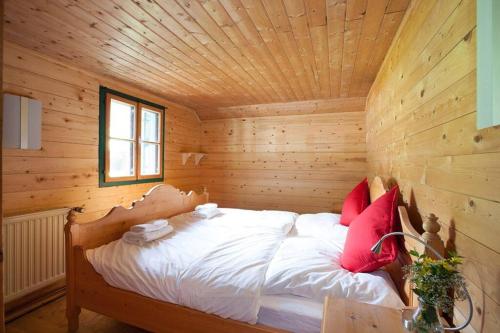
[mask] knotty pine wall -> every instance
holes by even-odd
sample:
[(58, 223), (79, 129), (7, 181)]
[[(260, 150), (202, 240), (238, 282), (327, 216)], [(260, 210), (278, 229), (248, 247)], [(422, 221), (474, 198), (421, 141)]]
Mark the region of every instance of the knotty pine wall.
[(500, 149), (500, 126), (479, 131), (476, 127), (476, 39), (475, 0), (417, 0), (412, 2), (399, 31), (369, 94), (367, 104), (367, 156), (370, 175), (378, 174), (397, 182), (400, 186), (404, 201), (409, 205), (412, 220), (417, 222), (432, 213), (438, 215), (442, 228), (440, 233), (448, 249), (456, 249), (465, 259), (464, 271), (475, 305), (473, 325), (478, 332), (500, 332)]
[(200, 122), (193, 110), (180, 106), (141, 90), (119, 82), (66, 66), (42, 55), (11, 43), (5, 43), (3, 88), (5, 92), (27, 96), (40, 100), (43, 104), (42, 129), (42, 151), (20, 150), (3, 150), (3, 192), (4, 214), (7, 216), (67, 206), (84, 206), (87, 212), (80, 217), (81, 221), (88, 221), (100, 217), (114, 205), (129, 205), (133, 200), (138, 199), (154, 184), (131, 185), (105, 188), (98, 188), (98, 92), (99, 84), (167, 106), (166, 118), (165, 167), (166, 182), (184, 190), (199, 189), (199, 168), (194, 167), (192, 160), (183, 167), (179, 151), (199, 149)]
[(276, 209), (300, 212), (313, 212), (340, 211), (343, 199), (353, 186), (366, 176), (364, 102), (357, 112), (343, 112), (319, 114), (209, 120), (202, 122), (201, 149), (209, 154), (202, 161), (202, 182), (208, 189), (212, 201), (217, 202), (223, 206), (256, 209)]

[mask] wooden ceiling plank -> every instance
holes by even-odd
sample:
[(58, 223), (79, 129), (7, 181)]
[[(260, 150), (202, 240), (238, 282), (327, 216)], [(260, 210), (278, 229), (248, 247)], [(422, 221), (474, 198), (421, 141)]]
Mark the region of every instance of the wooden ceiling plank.
[(386, 13), (401, 12), (405, 12), (408, 7), (410, 3), (410, 0), (390, 0), (389, 3), (386, 8)]
[(294, 37), (296, 40), (299, 47), (299, 53), (302, 58), (305, 65), (305, 70), (312, 73), (314, 79), (313, 84), (314, 84), (313, 93), (314, 98), (321, 98), (321, 92), (318, 72), (316, 65), (313, 48), (308, 26), (306, 10), (302, 0), (284, 0), (285, 9), (288, 16)]
[(356, 20), (346, 21), (346, 24), (344, 36), (344, 42), (342, 62), (341, 84), (340, 97), (347, 97), (354, 67), (355, 58), (359, 43), (359, 39), (361, 32), (362, 25), (363, 19), (358, 19)]
[[(128, 63), (131, 68), (131, 73), (136, 72), (149, 77), (153, 77), (158, 82), (168, 82), (174, 86), (183, 87), (188, 91), (195, 91), (195, 86), (191, 86), (168, 73), (163, 73), (150, 68), (141, 61), (125, 52), (130, 50), (122, 44), (108, 37), (97, 28), (97, 24), (94, 29), (84, 30), (89, 25), (79, 18), (87, 15), (80, 8), (73, 6), (63, 9), (53, 3), (55, 2), (48, 2), (44, 9), (38, 8), (37, 14), (43, 14), (50, 15), (50, 19), (54, 21), (60, 21), (57, 31), (66, 26), (64, 22), (71, 22), (71, 26), (67, 27), (66, 31), (68, 35), (75, 36), (78, 40), (65, 39), (65, 42), (72, 42), (82, 50), (84, 45), (89, 49), (97, 48), (96, 54), (102, 53), (105, 50), (109, 50), (112, 58), (118, 62), (121, 58)], [(67, 16), (69, 20), (63, 21), (59, 18)], [(103, 28), (102, 24), (99, 28)]]
[[(234, 45), (240, 48), (243, 53), (252, 56), (247, 57), (260, 74), (270, 82), (275, 82), (286, 94), (287, 98), (294, 98), (294, 94), (285, 78), (277, 65), (272, 59), (258, 33), (250, 20), (246, 17), (246, 13), (241, 3), (236, 4), (229, 2), (222, 3), (216, 0), (212, 1), (207, 1), (203, 3), (203, 8)], [(267, 68), (269, 73), (265, 73)]]
[[(174, 19), (195, 38), (202, 44), (227, 62), (231, 63), (230, 68), (238, 72), (241, 78), (245, 80), (257, 89), (261, 88), (267, 96), (266, 100), (272, 100), (278, 98), (283, 101), (284, 97), (277, 92), (268, 80), (264, 79), (260, 72), (256, 71), (254, 67), (244, 55), (238, 50), (232, 44), (224, 33), (218, 33), (215, 39), (200, 26), (196, 18), (194, 18), (173, 0), (165, 0), (161, 1), (157, 1), (163, 11)], [(207, 20), (212, 23), (211, 20)]]
[(328, 98), (330, 95), (329, 54), (327, 26), (323, 25), (319, 26), (310, 27), (310, 31), (316, 65), (319, 80), (321, 97), (324, 98)]
[[(207, 63), (217, 69), (217, 73), (221, 73), (226, 78), (230, 78), (235, 84), (240, 86), (251, 95), (254, 100), (258, 100), (264, 96), (269, 99), (270, 97), (261, 86), (256, 86), (251, 78), (242, 80), (242, 75), (247, 74), (240, 71), (241, 69), (232, 58), (220, 49), (211, 48), (201, 43), (198, 39), (167, 13), (155, 2), (146, 1), (140, 2), (136, 1), (135, 4), (150, 15), (164, 30), (167, 33), (165, 37), (173, 42), (189, 56), (205, 59)], [(234, 96), (233, 100), (238, 100), (237, 96)], [(186, 44), (185, 48), (182, 43)], [(191, 48), (191, 53), (188, 49)]]
[(312, 41), (313, 49), (319, 80), (321, 95), (324, 99), (330, 96), (329, 60), (329, 56), (328, 37), (326, 21), (327, 16), (326, 13), (326, 0), (307, 0), (305, 3), (309, 29), (309, 33)]
[[(346, 15), (346, 20), (348, 21), (362, 19), (366, 11), (367, 3), (369, 1), (373, 1), (371, 0), (346, 0), (347, 2)], [(374, 0), (377, 1), (379, 0)]]
[(363, 90), (363, 82), (366, 71), (372, 58), (376, 40), (380, 30), (381, 25), (385, 15), (385, 10), (389, 0), (380, 0), (376, 1), (369, 1), (366, 8), (366, 14), (364, 15), (362, 28), (359, 43), (359, 47), (356, 53), (354, 67), (351, 82), (349, 86), (348, 95), (351, 96), (365, 96), (368, 92)]
[[(150, 30), (145, 31), (155, 44), (159, 45), (167, 52), (172, 52), (179, 59), (183, 62), (187, 61), (186, 66), (191, 67), (195, 63), (198, 69), (203, 72), (205, 77), (215, 82), (217, 86), (224, 93), (219, 93), (218, 96), (221, 100), (225, 99), (234, 101), (237, 96), (242, 100), (253, 100), (257, 96), (252, 94), (252, 90), (247, 89), (251, 87), (245, 87), (228, 75), (217, 66), (217, 63), (211, 63), (203, 56), (175, 35), (163, 25), (159, 22), (149, 13), (145, 9), (141, 2), (125, 2), (114, 0), (116, 6), (124, 10), (140, 24)], [(204, 47), (200, 43), (199, 47)]]
[(281, 70), (280, 66), (270, 53), (268, 49), (247, 13), (244, 7), (239, 0), (221, 0), (222, 10), (225, 10), (234, 22), (234, 24), (222, 28), (235, 45), (243, 45), (242, 49), (246, 50), (246, 52), (252, 56), (248, 58), (262, 71), (265, 71), (267, 67), (269, 77), (272, 78), (289, 99), (295, 99), (296, 97), (286, 77)]
[(339, 97), (342, 77), (342, 65), (344, 42), (344, 32), (346, 13), (346, 4), (345, 0), (327, 0), (327, 18), (328, 36), (329, 58), (330, 82), (330, 97)]
[(245, 23), (245, 27), (241, 31), (246, 31), (255, 36), (257, 46), (261, 46), (265, 53), (266, 58), (269, 59), (269, 65), (278, 69), (283, 82), (289, 86), (296, 100), (305, 99), (306, 97), (303, 93), (295, 72), (287, 56), (283, 51), (275, 31), (260, 1), (247, 1), (240, 2), (240, 0), (221, 0), (224, 7), (231, 5), (234, 6), (243, 6), (244, 9), (243, 20), (237, 24), (240, 26)]
[[(193, 83), (202, 82), (210, 89), (214, 88), (216, 92), (218, 89), (225, 90), (226, 86), (222, 84), (217, 76), (212, 75), (203, 67), (198, 62), (182, 53), (173, 45), (164, 41), (159, 35), (160, 29), (157, 33), (149, 29), (145, 24), (147, 21), (145, 17), (141, 17), (142, 21), (137, 20), (131, 13), (137, 14), (141, 12), (132, 2), (123, 2), (123, 6), (119, 3), (114, 4), (109, 1), (94, 1), (92, 12), (96, 17), (101, 17), (109, 24), (113, 22), (110, 16), (117, 18), (112, 27), (121, 28), (120, 32), (136, 42), (145, 50), (144, 55), (150, 49), (153, 53), (150, 57), (163, 66), (168, 67), (174, 64), (179, 72), (186, 72), (186, 75)], [(127, 5), (135, 6), (128, 11), (123, 7)], [(122, 24), (130, 29), (122, 29)], [(222, 99), (222, 96), (217, 97)]]
[(371, 59), (365, 71), (360, 91), (368, 93), (372, 84), (385, 57), (386, 53), (392, 42), (394, 36), (404, 16), (404, 12), (393, 12), (385, 15), (381, 25), (380, 31), (375, 42), (378, 46), (371, 54)]
[[(191, 21), (197, 23), (202, 30), (206, 38), (210, 39), (210, 42), (218, 44), (222, 47), (239, 63), (248, 63), (247, 71), (255, 73), (255, 76), (260, 76), (259, 84), (264, 84), (264, 80), (268, 82), (274, 92), (280, 100), (285, 101), (291, 98), (282, 88), (275, 78), (271, 75), (272, 69), (264, 67), (259, 59), (242, 44), (240, 49), (237, 44), (236, 46), (222, 29), (218, 26), (198, 2), (189, 0), (191, 1), (177, 1), (177, 4), (191, 17)], [(173, 9), (171, 5), (173, 1), (167, 1), (169, 5), (168, 11)], [(183, 22), (187, 21), (184, 17)]]
[[(57, 34), (64, 26), (60, 24), (58, 30), (51, 31), (49, 28), (44, 26), (44, 22), (37, 22), (47, 14), (37, 10), (38, 17), (32, 17), (31, 22), (37, 23), (37, 27), (32, 27), (26, 24), (26, 20), (21, 20), (15, 30), (20, 31), (27, 31), (21, 35), (35, 36), (34, 40), (37, 46), (32, 47), (37, 50), (50, 49), (54, 45), (58, 46), (55, 52), (57, 58), (61, 59), (60, 55), (66, 50), (65, 54), (70, 56), (62, 57), (64, 61), (76, 62), (80, 66), (88, 60), (92, 61), (97, 58), (96, 63), (90, 67), (95, 68), (99, 68), (106, 64), (109, 68), (113, 68), (112, 73), (121, 73), (126, 78), (134, 70), (133, 67), (124, 72), (121, 71), (122, 68), (126, 68), (131, 64), (111, 54), (106, 57), (95, 56), (103, 53), (103, 50), (97, 50), (93, 52), (93, 45), (86, 45), (81, 40), (77, 41), (71, 38), (62, 39), (52, 38), (50, 36), (57, 36)], [(15, 19), (23, 16), (17, 15), (9, 19), (12, 27), (16, 23)], [(143, 72), (143, 80), (148, 80), (149, 75)], [(151, 85), (158, 90), (158, 86), (153, 83), (157, 80), (151, 80)], [(183, 93), (187, 96), (191, 94), (179, 89), (179, 93)], [(9, 12), (15, 13), (12, 7)], [(21, 10), (22, 13), (26, 14), (26, 10)], [(176, 87), (172, 82), (172, 88)], [(53, 17), (47, 17), (53, 20)], [(71, 30), (77, 32), (73, 29)]]
[[(154, 82), (142, 77), (141, 80), (130, 79), (130, 71), (122, 70), (126, 67), (115, 64), (116, 67), (111, 70), (104, 67), (105, 63), (97, 59), (95, 68), (78, 62), (78, 67), (95, 73), (99, 67), (101, 75), (106, 76), (114, 80), (118, 79), (141, 88), (142, 90), (157, 94), (160, 93), (164, 96), (168, 97), (170, 96), (169, 92), (162, 89), (158, 92), (158, 85), (153, 83)], [(68, 49), (62, 45), (59, 45), (59, 52), (54, 50), (50, 47), (54, 44), (49, 40), (42, 40), (46, 36), (40, 35), (36, 35), (36, 32), (32, 32), (34, 38), (30, 40), (24, 38), (21, 46), (41, 52), (52, 58), (67, 64), (71, 64), (76, 58), (69, 59), (66, 57), (60, 54)], [(198, 108), (200, 105), (197, 98), (187, 100), (179, 96), (186, 96), (188, 94), (183, 95), (183, 93), (176, 90), (177, 94), (171, 96), (172, 101), (189, 105), (193, 108)], [(25, 32), (16, 34), (12, 31), (6, 31), (6, 36), (11, 40), (15, 40), (24, 37)], [(79, 55), (83, 57), (89, 57), (85, 54)]]
[(261, 0), (262, 3), (267, 16), (272, 24), (279, 40), (297, 74), (300, 78), (300, 82), (303, 88), (304, 94), (309, 99), (314, 98), (314, 92), (315, 82), (313, 73), (309, 71), (300, 54), (298, 44), (294, 37), (286, 9), (281, 1), (269, 0)]
[(306, 0), (305, 3), (308, 18), (308, 22), (310, 27), (319, 26), (325, 26), (327, 22), (326, 21), (327, 17), (326, 10), (326, 0)]
[[(82, 2), (74, 0), (58, 0), (64, 7), (61, 11), (57, 12), (57, 17), (62, 15), (62, 11), (72, 13), (84, 24), (93, 25), (93, 29), (89, 30), (92, 34), (96, 34), (96, 39), (110, 37), (106, 42), (122, 52), (140, 61), (144, 66), (161, 77), (166, 73), (189, 87), (196, 88), (198, 85), (204, 88), (206, 92), (213, 93), (215, 92), (212, 87), (204, 82), (186, 74), (183, 70), (171, 63), (168, 63), (164, 58), (152, 53), (151, 48), (155, 48), (156, 45), (144, 38), (141, 42), (138, 42), (126, 34), (132, 34), (136, 38), (141, 38), (142, 36), (136, 33), (129, 24), (132, 22), (123, 23), (117, 20), (103, 9), (96, 8), (94, 4), (89, 1)], [(48, 8), (54, 8), (54, 6), (48, 6)]]

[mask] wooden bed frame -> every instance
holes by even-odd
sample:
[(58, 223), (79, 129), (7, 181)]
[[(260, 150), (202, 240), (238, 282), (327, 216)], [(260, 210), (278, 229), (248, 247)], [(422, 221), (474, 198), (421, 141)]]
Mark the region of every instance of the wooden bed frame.
[[(68, 327), (70, 331), (78, 330), (80, 309), (84, 308), (153, 332), (181, 332), (200, 333), (209, 331), (222, 333), (237, 332), (247, 333), (254, 332), (286, 332), (282, 330), (258, 324), (253, 325), (213, 315), (178, 305), (153, 299), (128, 291), (113, 287), (106, 283), (100, 274), (95, 271), (85, 255), (87, 249), (95, 248), (120, 238), (131, 226), (159, 218), (167, 218), (182, 213), (192, 211), (196, 205), (208, 202), (208, 193), (198, 194), (191, 192), (187, 194), (169, 185), (158, 185), (153, 188), (139, 200), (134, 202), (130, 208), (114, 207), (106, 216), (91, 223), (77, 223), (75, 214), (80, 210), (77, 208), (73, 209), (68, 216), (68, 222), (65, 229), (66, 241), (67, 310)], [(411, 305), (414, 301), (408, 286), (403, 279), (401, 267), (411, 261), (403, 246), (397, 261), (386, 267), (397, 287), (404, 302)], [(375, 177), (370, 188), (370, 194), (372, 201), (387, 191), (379, 177)], [(420, 236), (411, 225), (404, 207), (400, 205), (399, 213), (403, 230)], [(440, 229), (434, 225), (424, 226), (427, 233), (421, 237), (435, 243), (441, 242), (436, 232)], [(409, 238), (406, 242), (422, 253), (423, 247)]]

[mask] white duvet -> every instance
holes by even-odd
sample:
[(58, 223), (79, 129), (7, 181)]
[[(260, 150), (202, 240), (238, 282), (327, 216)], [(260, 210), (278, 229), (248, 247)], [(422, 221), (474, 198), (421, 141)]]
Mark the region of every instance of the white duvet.
[(88, 260), (110, 285), (135, 292), (153, 298), (186, 306), (223, 317), (256, 324), (259, 307), (259, 299), (268, 265), (282, 242), (294, 224), (297, 214), (288, 212), (274, 211), (255, 211), (232, 209), (222, 209), (224, 215), (208, 220), (203, 220), (193, 217), (191, 213), (183, 214), (169, 219), (169, 223), (174, 226), (174, 232), (166, 237), (156, 241), (145, 247), (131, 245), (119, 240), (86, 252)]
[(135, 292), (156, 299), (178, 304), (223, 317), (253, 323), (257, 322), (261, 295), (294, 295), (304, 297), (321, 304), (325, 295), (349, 298), (368, 303), (399, 307), (403, 305), (387, 273), (382, 271), (366, 274), (353, 274), (341, 268), (338, 262), (345, 242), (347, 228), (339, 224), (339, 215), (326, 213), (298, 215), (294, 213), (278, 211), (257, 211), (234, 209), (221, 209), (224, 214), (209, 220), (204, 220), (187, 213), (169, 219), (169, 223), (175, 227), (173, 233), (144, 247), (128, 244), (119, 240), (86, 252), (88, 260), (110, 285)]

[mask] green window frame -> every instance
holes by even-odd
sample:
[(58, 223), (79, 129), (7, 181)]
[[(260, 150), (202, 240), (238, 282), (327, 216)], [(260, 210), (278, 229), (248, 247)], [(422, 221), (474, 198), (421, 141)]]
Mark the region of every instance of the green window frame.
[[(98, 155), (99, 171), (99, 187), (106, 187), (146, 183), (159, 182), (164, 182), (165, 121), (166, 107), (134, 96), (132, 96), (100, 85), (99, 92), (99, 142)], [(111, 119), (111, 107), (112, 103), (124, 104), (131, 107), (132, 121), (127, 125), (131, 125), (130, 137), (120, 138), (114, 135), (109, 122)], [(129, 175), (112, 175), (110, 166), (112, 163), (111, 148), (111, 141), (115, 141), (123, 143), (129, 143), (131, 148), (130, 161), (132, 164)], [(143, 175), (142, 170), (149, 168), (142, 163), (142, 149), (148, 145), (155, 151), (158, 157), (157, 161), (158, 165), (154, 168), (155, 172), (149, 171)], [(142, 122), (146, 113), (150, 116), (157, 117), (158, 127), (153, 138), (145, 138), (143, 141), (143, 131), (145, 132)]]

